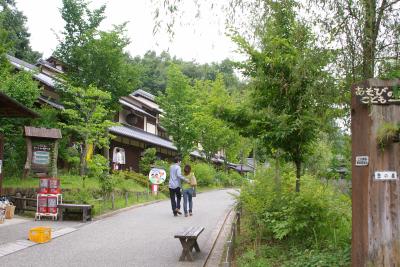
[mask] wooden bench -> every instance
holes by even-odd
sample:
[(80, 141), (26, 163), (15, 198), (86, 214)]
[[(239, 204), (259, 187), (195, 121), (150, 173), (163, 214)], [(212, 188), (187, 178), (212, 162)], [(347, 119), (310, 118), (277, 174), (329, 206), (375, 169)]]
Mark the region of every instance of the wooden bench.
[(193, 261), (193, 257), (192, 252), (193, 248), (198, 252), (200, 252), (200, 249), (198, 245), (197, 240), (198, 236), (203, 232), (204, 228), (205, 227), (191, 227), (189, 228), (184, 230), (176, 234), (175, 235), (174, 237), (179, 239), (181, 243), (183, 249), (179, 261), (185, 261), (186, 257), (189, 261)]
[(58, 209), (58, 216), (61, 221), (63, 220), (63, 212), (68, 210), (74, 209), (76, 210), (77, 209), (82, 211), (82, 221), (85, 222), (92, 219), (91, 215), (92, 205), (84, 204), (73, 204), (61, 203), (57, 205)]

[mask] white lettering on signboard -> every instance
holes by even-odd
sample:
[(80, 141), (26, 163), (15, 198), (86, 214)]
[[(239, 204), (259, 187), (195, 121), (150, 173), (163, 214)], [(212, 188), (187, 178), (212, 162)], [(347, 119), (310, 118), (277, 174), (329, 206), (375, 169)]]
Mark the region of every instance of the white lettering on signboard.
[(397, 172), (393, 171), (376, 171), (374, 176), (375, 180), (397, 180)]
[(355, 165), (358, 166), (368, 166), (369, 162), (369, 157), (367, 156), (356, 156), (356, 161)]

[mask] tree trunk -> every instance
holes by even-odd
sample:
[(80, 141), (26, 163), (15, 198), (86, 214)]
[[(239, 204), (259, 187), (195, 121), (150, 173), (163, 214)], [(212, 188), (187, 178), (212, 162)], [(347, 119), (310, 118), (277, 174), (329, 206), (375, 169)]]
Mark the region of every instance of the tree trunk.
[[(107, 146), (103, 148), (103, 155), (108, 161), (109, 163), (110, 161), (110, 143), (107, 145), (109, 145), (107, 148)], [(106, 136), (108, 136), (108, 130), (106, 130)], [(94, 150), (93, 153), (94, 155)]]
[(365, 79), (374, 78), (375, 61), (376, 45), (377, 32), (379, 29), (379, 25), (377, 25), (376, 12), (377, 12), (376, 5), (376, 0), (363, 0), (364, 18), (364, 25), (363, 34), (364, 38), (362, 46), (363, 46), (363, 78)]
[(2, 195), (2, 188), (3, 174), (4, 170), (3, 157), (4, 149), (3, 151), (4, 143), (4, 138), (3, 134), (0, 134), (0, 195)]
[(54, 143), (53, 151), (51, 161), (51, 177), (57, 177), (57, 166), (58, 152), (58, 148), (59, 140), (56, 140)]
[(26, 137), (27, 155), (26, 162), (24, 168), (23, 178), (25, 179), (30, 173), (32, 162), (33, 151), (32, 150), (32, 141), (30, 137)]
[(281, 190), (281, 184), (280, 167), (280, 151), (278, 150), (275, 154), (275, 187), (277, 192), (280, 192)]
[(80, 176), (82, 176), (86, 175), (86, 158), (88, 149), (88, 145), (87, 140), (85, 140), (82, 146), (82, 149), (80, 157)]
[(301, 168), (301, 162), (300, 160), (296, 160), (295, 162), (296, 168), (296, 192), (300, 192), (300, 184)]

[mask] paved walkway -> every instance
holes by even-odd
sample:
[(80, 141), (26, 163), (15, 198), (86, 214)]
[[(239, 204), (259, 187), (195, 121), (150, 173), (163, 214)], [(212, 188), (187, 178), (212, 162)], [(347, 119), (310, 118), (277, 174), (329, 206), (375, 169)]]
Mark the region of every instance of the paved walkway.
[[(126, 211), (104, 219), (83, 225), (75, 222), (69, 222), (62, 227), (74, 227), (80, 229), (54, 239), (49, 243), (37, 245), (27, 248), (0, 258), (0, 266), (203, 266), (226, 216), (234, 203), (233, 190), (221, 190), (198, 194), (194, 200), (193, 217), (173, 217), (169, 201), (164, 201)], [(178, 260), (182, 249), (179, 240), (173, 238), (174, 233), (179, 230), (191, 226), (202, 226), (206, 228), (197, 241), (202, 251), (194, 254), (195, 262), (179, 262)], [(17, 226), (26, 225), (21, 223), (10, 226), (8, 233), (16, 238), (19, 234), (11, 233)], [(0, 239), (3, 244), (4, 229), (0, 228)], [(43, 226), (55, 222), (40, 222)], [(57, 222), (52, 226), (61, 227)], [(27, 230), (22, 230), (26, 238)]]

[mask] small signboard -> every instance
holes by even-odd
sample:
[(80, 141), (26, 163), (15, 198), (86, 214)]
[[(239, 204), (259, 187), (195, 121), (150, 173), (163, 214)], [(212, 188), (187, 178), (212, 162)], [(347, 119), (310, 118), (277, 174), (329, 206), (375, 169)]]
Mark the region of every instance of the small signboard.
[(149, 175), (149, 179), (152, 184), (161, 184), (165, 181), (166, 177), (166, 172), (164, 169), (156, 168), (152, 168), (150, 171)]
[(376, 171), (374, 176), (375, 180), (397, 180), (397, 172), (393, 171)]
[(369, 157), (367, 156), (356, 156), (356, 161), (355, 166), (368, 166), (369, 162)]

